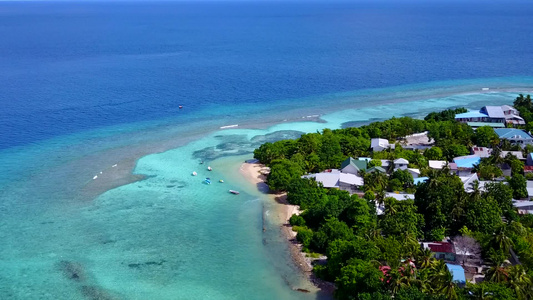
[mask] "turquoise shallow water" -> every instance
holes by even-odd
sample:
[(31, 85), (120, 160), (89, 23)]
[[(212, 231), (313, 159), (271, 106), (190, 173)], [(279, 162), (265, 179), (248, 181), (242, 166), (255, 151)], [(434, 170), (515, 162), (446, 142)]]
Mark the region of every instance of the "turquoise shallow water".
[[(3, 242), (0, 252), (0, 299), (90, 299), (97, 294), (127, 299), (315, 299), (321, 295), (296, 293), (293, 288), (310, 288), (290, 259), (285, 242), (280, 235), (278, 221), (269, 214), (274, 208), (272, 203), (252, 186), (246, 186), (238, 172), (239, 162), (251, 157), (251, 151), (265, 141), (297, 136), (301, 133), (403, 115), (422, 116), (430, 111), (459, 106), (478, 107), (482, 105), (511, 103), (518, 91), (530, 91), (533, 87), (529, 78), (515, 79), (436, 83), (334, 95), (306, 99), (307, 107), (299, 108), (292, 104), (277, 111), (250, 108), (247, 114), (183, 124), (173, 119), (116, 126), (45, 140), (35, 144), (5, 149), (0, 152), (0, 162), (5, 171), (0, 178), (0, 237)], [(134, 174), (143, 174), (147, 178), (100, 193), (107, 180), (120, 178), (132, 170)], [(322, 111), (321, 122), (310, 121), (309, 114)], [(216, 128), (230, 124), (251, 127), (220, 130)], [(480, 93), (484, 86), (501, 90), (489, 93)], [(238, 197), (228, 193), (229, 188), (242, 191)], [(201, 183), (205, 177), (213, 178), (213, 185)], [(210, 163), (217, 166), (212, 173), (205, 169)], [(191, 171), (197, 171), (199, 176), (191, 177)], [(225, 179), (225, 184), (217, 183), (218, 179)], [(374, 104), (364, 101), (373, 98)]]

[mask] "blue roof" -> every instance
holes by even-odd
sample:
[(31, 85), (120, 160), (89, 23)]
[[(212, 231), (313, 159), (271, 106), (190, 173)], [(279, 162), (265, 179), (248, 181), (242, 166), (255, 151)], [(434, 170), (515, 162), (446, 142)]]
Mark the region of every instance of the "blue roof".
[(420, 183), (422, 183), (429, 179), (429, 177), (417, 177), (419, 178), (414, 178), (414, 184), (416, 185)]
[(455, 282), (461, 283), (464, 284), (466, 283), (466, 279), (464, 269), (459, 265), (455, 265), (446, 263), (446, 265), (448, 269), (452, 275), (453, 279), (451, 279)]
[(456, 164), (458, 168), (473, 168), (475, 164), (476, 165), (480, 163), (481, 159), (479, 156), (475, 155), (471, 155), (469, 156), (457, 157), (453, 160)]
[(469, 112), (458, 114), (455, 115), (455, 119), (462, 118), (475, 118), (488, 117), (488, 115), (480, 112), (478, 111), (469, 111)]
[(532, 137), (527, 133), (525, 131), (513, 128), (496, 128), (498, 129), (494, 129), (495, 133), (501, 138), (514, 138), (519, 137), (522, 139), (531, 139)]

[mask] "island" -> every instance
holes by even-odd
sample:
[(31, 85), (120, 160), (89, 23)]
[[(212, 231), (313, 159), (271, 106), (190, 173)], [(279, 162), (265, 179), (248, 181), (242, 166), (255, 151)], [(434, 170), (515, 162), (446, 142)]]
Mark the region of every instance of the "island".
[(299, 211), (290, 217), (290, 224), (302, 249), (313, 262), (313, 272), (319, 279), (335, 283), (335, 299), (531, 299), (533, 267), (533, 205), (533, 160), (533, 139), (529, 133), (533, 128), (533, 105), (530, 96), (519, 95), (512, 105), (486, 106), (477, 111), (457, 108), (431, 113), (422, 120), (409, 117), (394, 118), (354, 128), (345, 128), (305, 134), (295, 140), (284, 140), (264, 144), (254, 151), (254, 157), (271, 170), (265, 179), (272, 193), (285, 193), (288, 203), (299, 206)]

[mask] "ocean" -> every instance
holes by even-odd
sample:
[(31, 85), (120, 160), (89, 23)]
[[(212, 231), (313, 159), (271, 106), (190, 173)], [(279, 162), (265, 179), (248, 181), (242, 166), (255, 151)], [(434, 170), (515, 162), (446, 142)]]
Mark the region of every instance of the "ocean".
[[(533, 8), (525, 1), (430, 1), (338, 1), (174, 1), (48, 1), (18, 2), (0, 1), (0, 168), (0, 299), (242, 299), (321, 299), (326, 297), (311, 286), (292, 261), (276, 213), (279, 207), (239, 175), (239, 167), (262, 142), (298, 137), (301, 133), (350, 126), (395, 116), (422, 117), (430, 111), (463, 106), (471, 108), (512, 103), (517, 94), (533, 92), (533, 24), (529, 21)], [(228, 188), (242, 191), (238, 196), (227, 193)], [(203, 184), (204, 177), (213, 178), (213, 185)], [(297, 288), (309, 289), (311, 293), (298, 293)]]

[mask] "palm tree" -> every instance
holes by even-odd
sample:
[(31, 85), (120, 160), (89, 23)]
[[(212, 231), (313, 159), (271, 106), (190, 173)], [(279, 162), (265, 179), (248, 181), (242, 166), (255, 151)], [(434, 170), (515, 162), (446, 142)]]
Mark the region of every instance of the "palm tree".
[(496, 248), (501, 250), (505, 253), (508, 253), (510, 249), (513, 245), (513, 241), (511, 240), (509, 236), (506, 235), (506, 231), (504, 227), (502, 226), (494, 236), (492, 242), (495, 247)]
[(433, 255), (433, 252), (429, 249), (422, 249), (418, 251), (417, 260), (417, 264), (419, 268), (423, 269), (431, 267), (434, 263), (435, 259)]
[(508, 276), (508, 272), (506, 268), (503, 266), (504, 260), (506, 258), (499, 256), (495, 255), (488, 259), (490, 260), (492, 265), (487, 272), (485, 278), (492, 282), (501, 283), (507, 281)]
[(452, 274), (448, 271), (447, 267), (444, 261), (439, 260), (435, 265), (429, 278), (433, 292), (437, 294), (441, 294), (445, 295), (447, 299), (457, 299), (457, 294), (455, 288), (455, 283), (453, 282), (453, 278)]
[(509, 268), (508, 277), (508, 284), (510, 288), (514, 290), (519, 299), (528, 299), (532, 295), (531, 286), (531, 278), (527, 274), (523, 266), (521, 265), (516, 265)]

